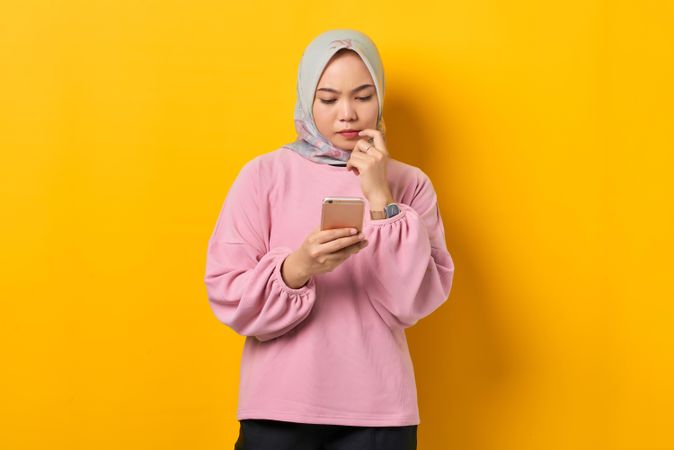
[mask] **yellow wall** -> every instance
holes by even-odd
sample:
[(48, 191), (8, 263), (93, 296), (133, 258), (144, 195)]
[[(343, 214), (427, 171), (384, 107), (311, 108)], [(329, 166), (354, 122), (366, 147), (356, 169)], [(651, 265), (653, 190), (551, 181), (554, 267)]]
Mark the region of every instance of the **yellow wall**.
[(386, 114), (391, 155), (426, 170), (437, 189), (456, 276), (449, 303), (407, 331), (416, 369), (422, 422), (418, 432), (420, 450), (674, 449), (674, 354), (672, 290), (674, 127), (674, 4), (670, 1), (450, 1), (448, 5), (382, 1), (358, 3), (266, 2), (263, 7), (250, 2), (22, 1), (0, 5), (0, 169), (2, 269), (0, 449), (231, 449), (239, 429), (235, 417), (242, 338), (216, 321), (208, 306), (203, 281), (206, 243), (232, 179), (247, 160), (294, 140), (295, 76), (303, 47), (317, 34), (331, 28), (352, 27), (371, 35), (382, 53), (387, 77)]

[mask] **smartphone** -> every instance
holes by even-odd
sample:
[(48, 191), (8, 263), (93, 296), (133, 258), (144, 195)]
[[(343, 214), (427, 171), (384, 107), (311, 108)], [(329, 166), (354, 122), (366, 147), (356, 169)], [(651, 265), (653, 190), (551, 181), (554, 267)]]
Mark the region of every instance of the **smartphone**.
[(340, 228), (355, 228), (360, 232), (362, 231), (364, 211), (364, 199), (361, 197), (324, 197), (322, 205), (321, 230)]

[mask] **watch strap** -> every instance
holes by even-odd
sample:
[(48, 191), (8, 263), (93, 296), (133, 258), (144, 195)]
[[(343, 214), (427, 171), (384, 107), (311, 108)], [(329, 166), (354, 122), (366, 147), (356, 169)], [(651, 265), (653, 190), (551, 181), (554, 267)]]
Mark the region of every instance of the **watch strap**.
[(386, 211), (387, 210), (384, 209), (380, 210), (370, 210), (370, 215), (371, 219), (375, 220), (380, 219), (385, 219), (386, 217)]
[[(390, 202), (392, 203), (387, 204), (383, 210), (370, 210), (370, 215), (371, 219), (375, 220), (380, 219), (385, 219), (397, 215), (400, 211), (400, 209), (395, 202)], [(388, 210), (389, 211), (391, 205), (395, 205), (394, 211), (396, 213), (389, 216)]]

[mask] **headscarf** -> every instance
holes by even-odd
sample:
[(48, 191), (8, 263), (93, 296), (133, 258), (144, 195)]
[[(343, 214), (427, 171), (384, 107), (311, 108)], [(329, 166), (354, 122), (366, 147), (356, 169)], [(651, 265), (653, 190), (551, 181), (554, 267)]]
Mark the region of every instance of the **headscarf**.
[(383, 67), (379, 53), (373, 41), (366, 35), (361, 32), (350, 29), (337, 29), (324, 32), (317, 36), (304, 50), (299, 66), (297, 84), (297, 97), (294, 115), (294, 120), (297, 138), (294, 142), (282, 146), (292, 150), (304, 157), (318, 163), (329, 164), (344, 164), (350, 157), (350, 152), (335, 146), (324, 136), (319, 132), (315, 124), (312, 112), (316, 88), (325, 67), (336, 52), (344, 48), (353, 50), (360, 56), (367, 68), (374, 82), (378, 99), (378, 110), (377, 129), (385, 134), (385, 123), (382, 115), (385, 83)]

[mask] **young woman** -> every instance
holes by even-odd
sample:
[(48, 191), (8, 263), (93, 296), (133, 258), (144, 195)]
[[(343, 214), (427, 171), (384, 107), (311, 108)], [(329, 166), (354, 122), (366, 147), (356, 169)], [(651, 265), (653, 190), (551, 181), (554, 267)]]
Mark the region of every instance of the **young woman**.
[[(205, 281), (210, 305), (218, 320), (246, 338), (241, 363), (237, 420), (241, 423), (237, 450), (355, 450), (368, 449), (403, 450), (416, 449), (419, 416), (414, 371), (404, 331), (435, 310), (449, 297), (455, 267), (446, 247), (443, 225), (433, 185), (423, 170), (391, 158), (387, 149), (383, 116), (384, 74), (379, 54), (370, 38), (356, 30), (340, 29), (321, 33), (305, 49), (299, 67), (295, 116), (297, 141), (256, 157), (244, 165), (230, 188), (208, 244)], [(322, 199), (327, 196), (359, 196), (366, 203), (362, 234), (352, 234), (349, 228), (320, 231)]]

